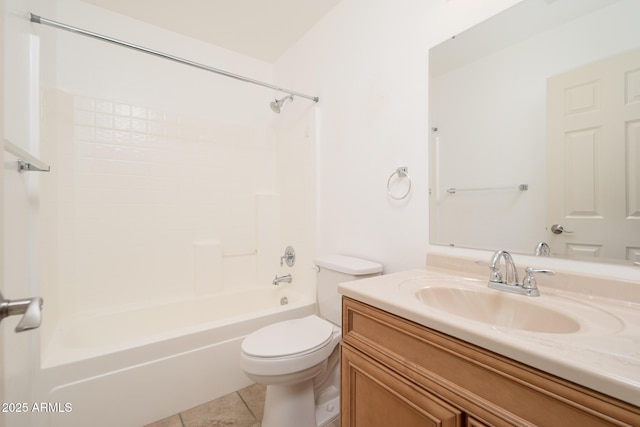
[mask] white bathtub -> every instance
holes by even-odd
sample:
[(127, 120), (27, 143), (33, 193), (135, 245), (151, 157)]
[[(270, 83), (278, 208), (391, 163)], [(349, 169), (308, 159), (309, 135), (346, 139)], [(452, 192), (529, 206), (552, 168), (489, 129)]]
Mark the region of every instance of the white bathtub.
[[(38, 416), (39, 424), (52, 427), (99, 426), (139, 427), (237, 390), (251, 383), (239, 367), (240, 343), (245, 336), (258, 328), (277, 321), (314, 314), (315, 302), (284, 287), (260, 287), (203, 298), (133, 308), (123, 311), (78, 316), (61, 322), (49, 344), (45, 348), (40, 379), (43, 399), (65, 409)], [(289, 301), (281, 306), (283, 296)]]

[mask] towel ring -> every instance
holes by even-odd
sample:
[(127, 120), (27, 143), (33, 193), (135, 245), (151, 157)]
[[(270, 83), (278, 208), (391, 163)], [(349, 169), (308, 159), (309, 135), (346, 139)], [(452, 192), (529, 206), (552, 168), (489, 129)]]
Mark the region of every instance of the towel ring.
[[(396, 200), (402, 200), (406, 198), (409, 194), (411, 190), (411, 180), (408, 174), (408, 167), (398, 167), (389, 177), (387, 183), (387, 192), (390, 197)], [(407, 190), (405, 194), (401, 196), (396, 196), (392, 194), (391, 189), (391, 181), (396, 175), (400, 178), (406, 177), (408, 181), (408, 186)]]

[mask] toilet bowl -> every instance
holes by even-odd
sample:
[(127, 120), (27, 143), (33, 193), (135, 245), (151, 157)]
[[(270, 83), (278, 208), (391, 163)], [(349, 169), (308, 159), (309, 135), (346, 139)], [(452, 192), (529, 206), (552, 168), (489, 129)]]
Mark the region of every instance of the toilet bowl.
[(315, 427), (324, 426), (339, 416), (339, 388), (340, 384), (339, 347), (341, 336), (341, 298), (337, 291), (338, 283), (381, 274), (382, 266), (378, 263), (340, 255), (316, 258), (315, 263), (319, 269), (317, 282), (319, 315), (315, 315), (280, 322), (261, 328), (246, 337), (241, 346), (241, 366), (247, 376), (254, 381), (267, 386), (264, 412), (262, 427)]
[[(324, 421), (329, 421), (338, 415), (338, 402), (328, 403), (316, 409), (316, 383), (313, 379), (321, 377), (329, 370), (337, 368), (337, 357), (333, 365), (329, 367), (329, 359), (332, 353), (337, 351), (341, 336), (340, 328), (317, 316), (312, 316), (280, 322), (270, 325), (251, 334), (242, 342), (241, 366), (247, 376), (254, 381), (268, 386), (262, 425), (266, 427), (273, 426), (290, 427), (315, 427)], [(337, 387), (334, 398), (340, 398)]]

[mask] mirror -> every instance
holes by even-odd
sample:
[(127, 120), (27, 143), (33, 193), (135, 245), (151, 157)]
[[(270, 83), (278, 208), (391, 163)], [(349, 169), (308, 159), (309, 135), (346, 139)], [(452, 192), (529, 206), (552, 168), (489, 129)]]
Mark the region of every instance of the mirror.
[(516, 253), (534, 254), (539, 243), (547, 242), (552, 256), (573, 257), (622, 262), (640, 262), (640, 24), (640, 2), (636, 0), (524, 0), (511, 8), (435, 47), (430, 50), (430, 239), (432, 244), (492, 250), (503, 249)]

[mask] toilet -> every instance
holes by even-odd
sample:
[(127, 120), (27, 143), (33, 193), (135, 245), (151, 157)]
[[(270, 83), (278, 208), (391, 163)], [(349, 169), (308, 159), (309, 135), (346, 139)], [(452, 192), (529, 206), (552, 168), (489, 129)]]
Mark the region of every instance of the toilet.
[(374, 262), (342, 255), (330, 255), (316, 258), (314, 262), (318, 268), (317, 283), (318, 314), (275, 323), (259, 329), (246, 337), (241, 346), (241, 366), (247, 376), (254, 381), (267, 386), (262, 427), (321, 427), (339, 416), (339, 389), (340, 385), (339, 344), (341, 337), (341, 296), (337, 290), (337, 285), (342, 282), (381, 275), (383, 266)]

